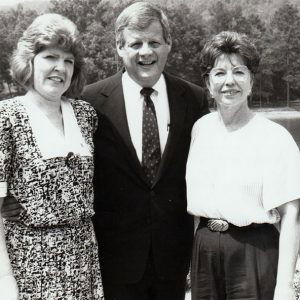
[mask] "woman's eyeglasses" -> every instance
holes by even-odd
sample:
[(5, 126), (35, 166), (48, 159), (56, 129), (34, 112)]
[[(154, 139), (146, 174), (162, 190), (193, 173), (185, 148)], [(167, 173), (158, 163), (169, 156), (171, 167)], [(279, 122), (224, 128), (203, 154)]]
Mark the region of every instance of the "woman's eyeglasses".
[(235, 81), (239, 82), (243, 82), (247, 81), (250, 75), (250, 72), (246, 65), (240, 65), (234, 67), (230, 70), (228, 70), (220, 68), (212, 68), (209, 74), (210, 79), (215, 83), (223, 83), (226, 79), (230, 72), (232, 76)]

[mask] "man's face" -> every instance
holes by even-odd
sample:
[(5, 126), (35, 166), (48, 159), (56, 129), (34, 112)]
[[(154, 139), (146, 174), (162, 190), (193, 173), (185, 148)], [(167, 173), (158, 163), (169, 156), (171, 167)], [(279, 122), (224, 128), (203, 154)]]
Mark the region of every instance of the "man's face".
[(150, 24), (150, 26), (140, 31), (132, 30), (125, 28), (123, 32), (124, 42), (124, 46), (117, 45), (118, 54), (123, 60), (124, 65), (130, 77), (136, 82), (143, 87), (152, 87), (157, 82), (163, 71), (167, 60), (168, 55), (171, 49), (171, 44), (169, 44), (164, 40), (162, 27), (159, 21), (155, 21)]

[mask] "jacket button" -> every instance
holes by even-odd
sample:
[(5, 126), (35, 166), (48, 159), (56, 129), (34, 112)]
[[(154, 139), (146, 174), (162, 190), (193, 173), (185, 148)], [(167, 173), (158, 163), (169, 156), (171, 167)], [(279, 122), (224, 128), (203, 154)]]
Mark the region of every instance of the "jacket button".
[(172, 200), (173, 199), (168, 199), (168, 203), (169, 201), (171, 204)]
[(156, 195), (155, 191), (151, 191), (150, 194), (151, 196), (155, 196)]

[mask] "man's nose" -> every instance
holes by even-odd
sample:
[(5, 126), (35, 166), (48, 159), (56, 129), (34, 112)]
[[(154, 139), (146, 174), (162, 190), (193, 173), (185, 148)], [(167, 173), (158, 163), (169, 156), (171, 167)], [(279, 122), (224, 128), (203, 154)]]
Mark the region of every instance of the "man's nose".
[(152, 54), (152, 49), (149, 45), (148, 43), (143, 43), (142, 47), (140, 49), (139, 54), (142, 55), (148, 55)]

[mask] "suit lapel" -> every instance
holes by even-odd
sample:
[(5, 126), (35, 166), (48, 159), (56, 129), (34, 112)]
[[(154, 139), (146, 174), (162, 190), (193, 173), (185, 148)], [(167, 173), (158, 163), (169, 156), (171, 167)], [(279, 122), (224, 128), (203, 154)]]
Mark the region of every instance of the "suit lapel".
[[(102, 105), (101, 110), (109, 119), (112, 123), (121, 137), (128, 151), (129, 161), (141, 179), (146, 183), (148, 182), (146, 177), (142, 169), (131, 140), (127, 119), (122, 84), (122, 71), (113, 76), (110, 82), (103, 90), (102, 93), (107, 99)], [(169, 134), (166, 145), (159, 168), (158, 173), (153, 184), (154, 186), (156, 184), (163, 174), (169, 163), (173, 152), (178, 142), (184, 123), (186, 108), (186, 103), (184, 96), (185, 89), (184, 88), (177, 79), (165, 73), (170, 113), (170, 125)]]
[(110, 84), (103, 89), (102, 93), (107, 99), (102, 105), (101, 110), (103, 114), (107, 116), (121, 137), (128, 151), (129, 158), (128, 160), (141, 178), (147, 183), (147, 179), (142, 169), (139, 161), (134, 147), (132, 143), (128, 124), (127, 119), (125, 105), (124, 97), (122, 85), (122, 72), (120, 72), (111, 78)]
[(165, 77), (166, 81), (168, 97), (170, 113), (170, 124), (169, 133), (166, 146), (164, 151), (157, 175), (153, 184), (154, 185), (156, 184), (163, 174), (169, 163), (173, 152), (176, 147), (179, 140), (180, 134), (184, 126), (184, 122), (186, 110), (186, 102), (184, 98), (184, 94), (185, 90), (183, 86), (173, 77), (165, 73)]

